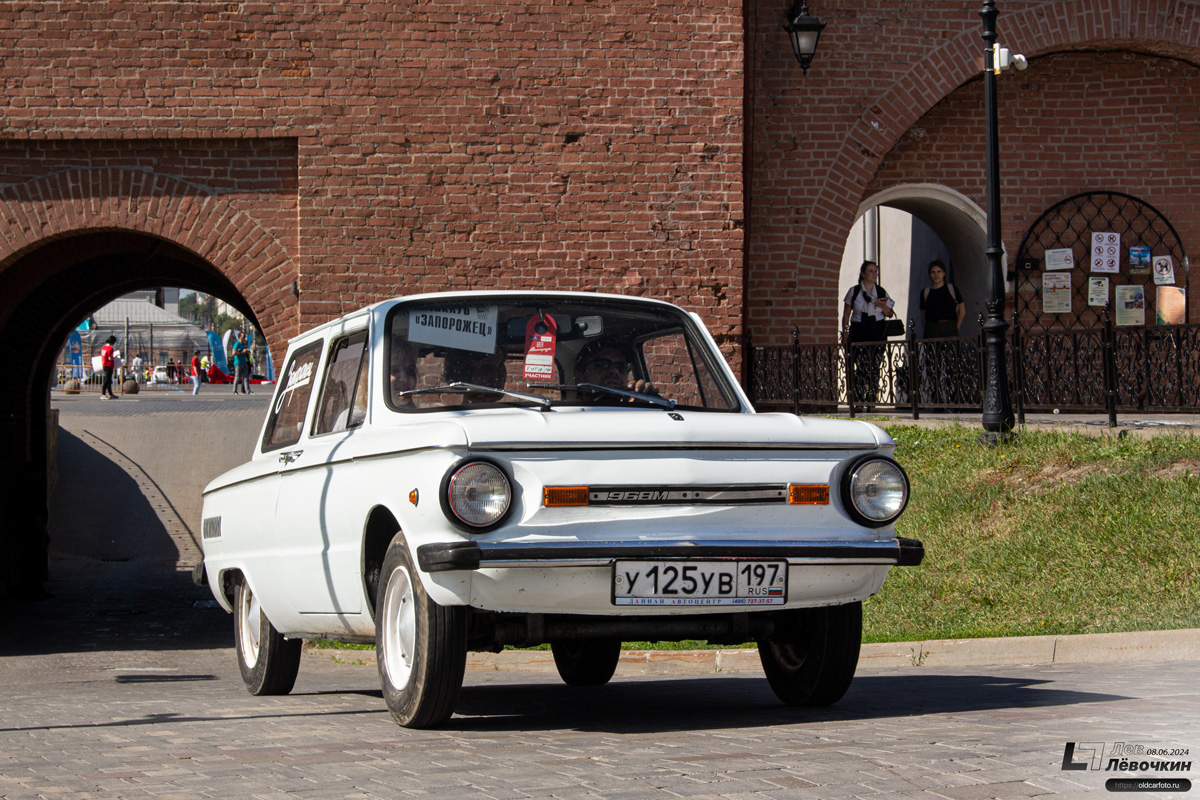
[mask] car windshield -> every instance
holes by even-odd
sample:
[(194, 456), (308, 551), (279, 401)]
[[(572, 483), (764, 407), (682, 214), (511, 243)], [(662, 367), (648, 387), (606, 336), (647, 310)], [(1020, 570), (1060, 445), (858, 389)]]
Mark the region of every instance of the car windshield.
[(389, 406), (401, 412), (476, 406), (523, 405), (535, 408), (569, 405), (594, 405), (724, 411), (739, 411), (737, 396), (719, 366), (718, 359), (689, 316), (672, 307), (638, 300), (541, 296), (480, 297), (450, 301), (419, 301), (398, 304), (388, 315), (385, 341)]

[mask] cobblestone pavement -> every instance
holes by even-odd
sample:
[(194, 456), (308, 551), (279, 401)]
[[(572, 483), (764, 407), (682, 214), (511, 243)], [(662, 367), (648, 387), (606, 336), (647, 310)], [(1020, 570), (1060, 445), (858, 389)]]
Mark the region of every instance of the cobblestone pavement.
[[(622, 677), (596, 689), (571, 689), (549, 674), (470, 670), (457, 713), (442, 731), (410, 731), (394, 726), (382, 702), (375, 668), (319, 651), (306, 652), (296, 691), (288, 697), (252, 698), (243, 689), (231, 649), (75, 652), (0, 658), (0, 798), (245, 798), (302, 797), (601, 798), (920, 798), (958, 800), (998, 798), (1105, 796), (1105, 781), (1119, 772), (1061, 770), (1066, 742), (1118, 742), (1189, 750), (1184, 760), (1200, 762), (1200, 662), (985, 668), (862, 670), (840, 705), (816, 711), (782, 708), (759, 675)], [(1200, 769), (1168, 774), (1197, 780)]]
[[(220, 402), (201, 398), (127, 398), (115, 403), (63, 398), (62, 472), (52, 511), (53, 574), (47, 599), (9, 604), (0, 618), (0, 798), (344, 798), (756, 798), (985, 800), (998, 798), (1105, 796), (1105, 780), (1126, 773), (1062, 769), (1065, 743), (1123, 743), (1189, 751), (1170, 760), (1200, 762), (1200, 661), (1009, 666), (863, 668), (840, 705), (813, 711), (781, 707), (759, 673), (636, 675), (624, 667), (610, 685), (589, 690), (565, 687), (552, 672), (470, 669), (456, 715), (442, 731), (410, 731), (396, 727), (384, 708), (375, 667), (347, 652), (308, 651), (293, 695), (256, 699), (245, 693), (231, 648), (231, 620), (185, 572), (194, 543), (195, 501), (184, 477), (244, 461), (267, 401), (257, 396)], [(119, 477), (101, 499), (90, 479), (103, 461), (115, 465)], [(1168, 776), (1200, 780), (1195, 768)], [(188, 426), (181, 418), (213, 420)]]

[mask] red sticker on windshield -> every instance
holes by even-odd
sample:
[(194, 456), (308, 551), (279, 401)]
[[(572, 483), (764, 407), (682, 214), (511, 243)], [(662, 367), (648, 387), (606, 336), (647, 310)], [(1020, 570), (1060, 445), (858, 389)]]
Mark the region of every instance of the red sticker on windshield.
[(531, 317), (526, 328), (525, 356), (523, 377), (528, 380), (553, 380), (554, 358), (556, 342), (557, 326), (553, 317), (539, 313)]

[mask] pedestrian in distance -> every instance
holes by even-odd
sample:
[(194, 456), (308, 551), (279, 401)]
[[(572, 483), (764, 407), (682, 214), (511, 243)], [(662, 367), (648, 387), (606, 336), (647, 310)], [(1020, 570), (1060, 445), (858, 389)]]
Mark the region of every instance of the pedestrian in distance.
[(115, 335), (109, 335), (101, 349), (101, 363), (103, 375), (101, 389), (101, 399), (117, 399), (112, 390), (115, 363), (115, 351), (114, 347), (116, 340)]
[(947, 275), (945, 264), (938, 259), (929, 263), (928, 272), (931, 285), (923, 290), (920, 297), (920, 310), (924, 334), (924, 338), (950, 338), (957, 337), (966, 312), (965, 303), (961, 294), (954, 285), (946, 281)]
[(853, 347), (854, 384), (850, 389), (849, 404), (859, 401), (872, 408), (877, 399), (880, 367), (884, 354), (887, 319), (895, 317), (894, 303), (879, 282), (879, 265), (873, 261), (867, 260), (862, 263), (858, 282), (845, 295), (840, 335), (842, 342), (861, 346)]
[[(922, 290), (919, 303), (925, 339), (957, 339), (966, 310), (962, 295), (955, 286), (947, 281), (946, 265), (938, 259), (929, 263), (928, 272), (931, 285)], [(930, 383), (926, 398), (930, 402), (947, 405), (966, 400), (960, 395), (960, 343), (953, 341), (926, 341), (919, 344), (922, 355), (921, 362)]]
[(244, 331), (237, 331), (231, 348), (233, 357), (235, 378), (233, 392), (238, 394), (239, 386), (244, 394), (252, 394), (249, 388), (249, 351), (246, 341), (246, 337)]
[(202, 369), (200, 355), (200, 351), (196, 349), (191, 360), (191, 370), (192, 396), (198, 395), (200, 389)]

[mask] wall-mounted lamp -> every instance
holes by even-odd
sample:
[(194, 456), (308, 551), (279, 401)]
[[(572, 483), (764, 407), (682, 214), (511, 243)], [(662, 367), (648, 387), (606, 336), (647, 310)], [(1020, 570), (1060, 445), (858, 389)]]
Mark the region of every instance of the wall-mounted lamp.
[(787, 31), (793, 51), (804, 73), (806, 73), (815, 55), (820, 34), (825, 26), (819, 19), (809, 14), (807, 3), (802, 0), (796, 0), (795, 4), (787, 15), (787, 22), (783, 27)]

